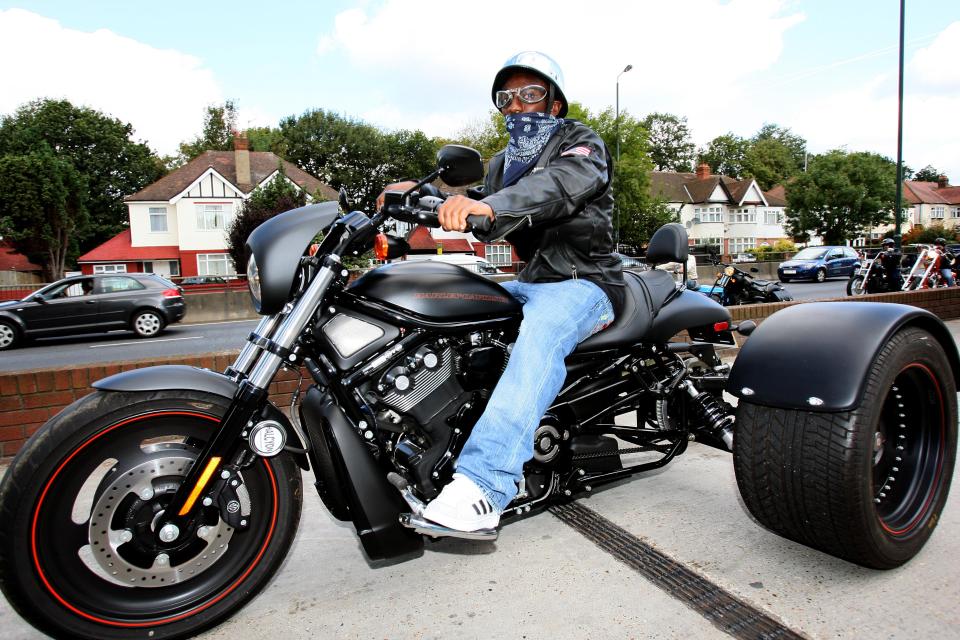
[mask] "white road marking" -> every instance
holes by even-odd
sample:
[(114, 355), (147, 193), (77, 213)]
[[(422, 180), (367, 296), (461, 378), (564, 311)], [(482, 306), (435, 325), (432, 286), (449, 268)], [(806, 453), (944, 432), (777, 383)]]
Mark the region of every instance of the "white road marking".
[(184, 327), (189, 326), (208, 326), (224, 324), (249, 323), (256, 323), (260, 321), (257, 319), (248, 319), (246, 320), (223, 321), (217, 322), (208, 322), (186, 323), (180, 323), (178, 326)]
[(126, 342), (95, 345), (90, 345), (87, 347), (92, 349), (136, 345), (151, 343), (200, 339), (204, 338), (204, 336), (191, 336), (189, 337), (185, 337), (161, 339), (146, 339), (135, 341)]

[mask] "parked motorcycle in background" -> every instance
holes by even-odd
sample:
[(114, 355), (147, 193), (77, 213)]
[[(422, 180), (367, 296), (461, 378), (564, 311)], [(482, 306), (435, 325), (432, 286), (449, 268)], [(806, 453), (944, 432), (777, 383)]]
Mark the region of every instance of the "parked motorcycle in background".
[(900, 266), (901, 254), (897, 252), (890, 252), (881, 249), (871, 258), (867, 258), (865, 251), (859, 268), (852, 274), (847, 284), (847, 295), (851, 296), (898, 291), (901, 289), (902, 281), (900, 274)]
[[(721, 262), (716, 254), (712, 254), (711, 263), (718, 268), (714, 285), (700, 285), (696, 290), (726, 306), (772, 302), (793, 301), (793, 296), (777, 281), (759, 279), (739, 267)], [(756, 273), (760, 270), (753, 267), (750, 272)]]
[(904, 279), (902, 290), (907, 291), (932, 288), (946, 285), (942, 281), (941, 271), (942, 255), (931, 245), (920, 245), (918, 255)]

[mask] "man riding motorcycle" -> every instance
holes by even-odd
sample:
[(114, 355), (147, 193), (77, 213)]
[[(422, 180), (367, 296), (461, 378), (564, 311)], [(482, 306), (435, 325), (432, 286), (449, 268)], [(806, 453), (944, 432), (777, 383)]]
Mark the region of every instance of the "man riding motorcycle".
[[(523, 306), (523, 322), (506, 369), (460, 455), (454, 480), (427, 506), (423, 517), (455, 530), (468, 531), (496, 528), (502, 511), (516, 495), (524, 463), (533, 457), (533, 434), (542, 415), (559, 392), (565, 378), (564, 358), (584, 339), (610, 325), (625, 296), (620, 259), (613, 254), (612, 213), (612, 161), (599, 135), (581, 123), (563, 118), (568, 108), (562, 72), (554, 60), (540, 52), (526, 51), (509, 58), (496, 75), (490, 92), (496, 107), (504, 115), (510, 138), (507, 148), (491, 158), (480, 201), (457, 195), (450, 196), (439, 209), (439, 221), (445, 230), (466, 231), (468, 215), (483, 215), (495, 221), (491, 232), (477, 235), (486, 241), (507, 238), (527, 265), (516, 280), (502, 284)], [(386, 189), (407, 189), (412, 183), (398, 183)]]

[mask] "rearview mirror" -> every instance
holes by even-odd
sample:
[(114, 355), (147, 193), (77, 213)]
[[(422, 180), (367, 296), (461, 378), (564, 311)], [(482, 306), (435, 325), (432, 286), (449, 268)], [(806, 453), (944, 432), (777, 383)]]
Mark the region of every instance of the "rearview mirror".
[(443, 182), (450, 186), (464, 186), (475, 182), (483, 178), (484, 172), (483, 164), (480, 154), (474, 149), (460, 145), (445, 145), (438, 153), (437, 158), (439, 175)]

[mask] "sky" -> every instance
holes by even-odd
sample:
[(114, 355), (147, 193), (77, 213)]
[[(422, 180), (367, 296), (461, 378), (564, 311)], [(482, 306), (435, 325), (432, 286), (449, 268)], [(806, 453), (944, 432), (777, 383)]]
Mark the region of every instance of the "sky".
[[(504, 60), (520, 50), (537, 49), (552, 55), (564, 70), (567, 96), (596, 112), (614, 106), (619, 76), (619, 109), (639, 118), (657, 110), (685, 117), (698, 147), (727, 132), (749, 138), (765, 123), (776, 123), (805, 138), (813, 154), (837, 148), (875, 152), (896, 159), (899, 0), (614, 0), (531, 2), (433, 0), (276, 0), (272, 3), (167, 0), (150, 4), (128, 0), (0, 0), (0, 115), (10, 115), (22, 104), (42, 97), (63, 98), (100, 110), (133, 125), (135, 136), (161, 154), (175, 153), (178, 143), (200, 134), (205, 106), (233, 99), (238, 105), (240, 126), (276, 126), (282, 118), (320, 108), (389, 129), (419, 129), (432, 136), (451, 136), (486, 117), (490, 109), (490, 82)], [(903, 162), (915, 171), (930, 164), (960, 185), (960, 3), (956, 0), (906, 0)]]

